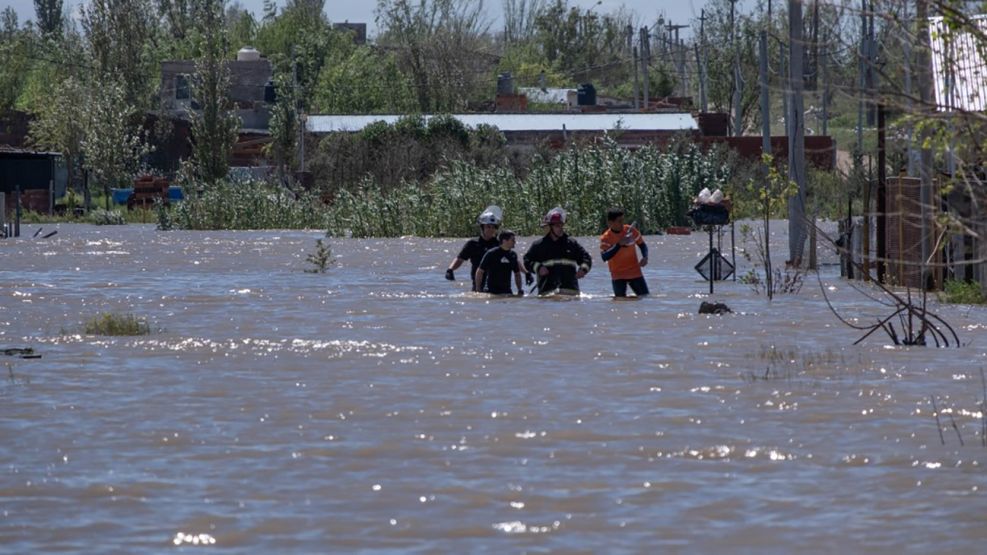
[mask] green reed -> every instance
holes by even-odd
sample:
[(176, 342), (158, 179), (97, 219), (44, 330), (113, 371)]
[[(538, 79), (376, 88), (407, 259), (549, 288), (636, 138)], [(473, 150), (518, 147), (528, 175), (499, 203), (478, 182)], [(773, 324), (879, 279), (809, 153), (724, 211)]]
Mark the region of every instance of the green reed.
[(324, 227), (325, 209), (314, 193), (297, 192), (284, 186), (258, 181), (235, 181), (229, 180), (210, 185), (191, 186), (185, 199), (181, 202), (167, 215), (159, 214), (159, 227), (163, 229), (173, 228), (202, 230), (269, 229), (300, 229)]
[(628, 222), (634, 221), (644, 233), (653, 233), (672, 225), (687, 225), (686, 212), (693, 197), (704, 187), (721, 188), (729, 177), (730, 171), (723, 156), (717, 152), (705, 152), (692, 144), (678, 143), (665, 152), (649, 146), (635, 151), (621, 148), (613, 139), (594, 144), (573, 147), (552, 156), (536, 156), (528, 174), (521, 178), (505, 167), (482, 168), (465, 161), (453, 161), (424, 184), (409, 183), (387, 190), (367, 178), (354, 190), (341, 190), (329, 210), (326, 223), (331, 234), (338, 236), (348, 233), (357, 237), (414, 235), (419, 236), (466, 236), (474, 234), (476, 217), (486, 205), (497, 204), (504, 209), (506, 226), (522, 234), (541, 233), (540, 219), (552, 207), (561, 206), (569, 212), (568, 231), (579, 236), (597, 234), (605, 225), (604, 210), (613, 205), (625, 207)]

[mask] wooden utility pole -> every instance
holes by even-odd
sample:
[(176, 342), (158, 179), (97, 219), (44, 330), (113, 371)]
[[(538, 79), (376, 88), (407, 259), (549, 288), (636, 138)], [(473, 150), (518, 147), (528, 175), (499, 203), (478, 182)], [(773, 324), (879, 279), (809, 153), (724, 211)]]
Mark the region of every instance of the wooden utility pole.
[(740, 70), (740, 60), (739, 51), (737, 47), (735, 19), (735, 7), (737, 0), (730, 0), (731, 4), (730, 17), (731, 46), (734, 52), (734, 89), (732, 98), (734, 127), (734, 136), (741, 136), (743, 132), (742, 115), (741, 111), (742, 87), (742, 78)]
[(829, 80), (828, 70), (829, 60), (829, 47), (828, 43), (829, 37), (828, 28), (823, 34), (823, 38), (822, 53), (820, 61), (820, 77), (822, 81), (823, 90), (822, 97), (821, 126), (821, 134), (828, 137), (829, 102), (831, 94)]
[(877, 280), (881, 283), (886, 283), (887, 262), (886, 233), (887, 212), (886, 153), (885, 107), (883, 102), (877, 105), (877, 144), (878, 172), (876, 202), (876, 236)]
[(643, 84), (643, 109), (646, 110), (649, 108), (650, 100), (650, 92), (649, 88), (650, 82), (649, 72), (650, 56), (650, 44), (649, 29), (643, 26), (640, 31), (640, 47)]
[(760, 93), (760, 102), (762, 125), (762, 153), (772, 155), (771, 141), (770, 116), (770, 90), (768, 70), (768, 52), (767, 43), (768, 39), (766, 30), (762, 30), (759, 35), (759, 71)]
[(633, 26), (629, 24), (626, 28), (628, 53), (631, 57), (631, 69), (634, 76), (634, 86), (633, 90), (634, 102), (634, 109), (639, 110), (639, 87), (638, 76), (637, 53), (636, 49), (633, 46)]
[(700, 36), (696, 52), (696, 61), (699, 74), (700, 100), (701, 109), (704, 113), (708, 111), (707, 92), (707, 82), (705, 57), (706, 55), (704, 30), (705, 16), (705, 10), (701, 10), (700, 23)]
[(670, 22), (667, 26), (669, 33), (669, 39), (672, 44), (672, 56), (675, 61), (679, 76), (679, 86), (683, 96), (689, 95), (687, 85), (688, 81), (685, 69), (685, 63), (684, 50), (679, 37), (679, 30), (690, 26), (681, 24), (675, 25)]
[(797, 268), (801, 266), (807, 237), (806, 190), (806, 177), (804, 143), (803, 101), (802, 97), (803, 85), (803, 57), (802, 0), (789, 0), (789, 17), (790, 67), (788, 79), (789, 105), (788, 119), (790, 119), (788, 143), (789, 165), (789, 179), (797, 185), (798, 193), (788, 200), (790, 263)]
[(862, 227), (861, 244), (862, 256), (861, 265), (862, 273), (861, 280), (870, 281), (870, 181), (865, 177), (863, 167), (863, 134), (866, 94), (868, 87), (867, 73), (868, 69), (868, 24), (866, 0), (861, 0), (861, 35), (858, 50), (858, 106), (855, 150), (854, 155), (854, 173), (859, 181), (862, 203)]

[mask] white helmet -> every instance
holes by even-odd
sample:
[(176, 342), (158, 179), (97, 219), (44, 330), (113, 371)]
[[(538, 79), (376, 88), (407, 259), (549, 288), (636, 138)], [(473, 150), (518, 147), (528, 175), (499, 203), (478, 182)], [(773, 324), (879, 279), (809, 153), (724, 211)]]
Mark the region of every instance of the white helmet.
[(492, 225), (500, 225), (502, 220), (502, 213), (501, 208), (495, 205), (490, 205), (478, 216), (478, 224), (483, 225), (489, 224)]
[(545, 226), (558, 223), (559, 224), (565, 224), (567, 217), (565, 210), (560, 207), (556, 207), (550, 210), (549, 210), (543, 218), (542, 225)]

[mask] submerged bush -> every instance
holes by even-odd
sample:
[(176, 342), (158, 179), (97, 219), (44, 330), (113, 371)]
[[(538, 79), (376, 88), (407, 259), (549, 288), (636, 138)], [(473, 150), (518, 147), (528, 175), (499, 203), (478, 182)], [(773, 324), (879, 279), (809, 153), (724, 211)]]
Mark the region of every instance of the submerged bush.
[(303, 192), (297, 193), (284, 186), (258, 181), (239, 182), (225, 180), (214, 185), (191, 187), (185, 199), (177, 205), (166, 222), (160, 222), (175, 228), (200, 230), (273, 229), (300, 229), (324, 227), (323, 222), (325, 211), (315, 195)]
[(131, 314), (102, 313), (94, 317), (85, 323), (84, 328), (85, 334), (90, 335), (117, 336), (133, 336), (146, 335), (150, 333), (150, 329), (146, 321)]
[(316, 244), (315, 251), (307, 255), (306, 260), (312, 267), (304, 269), (306, 273), (325, 273), (330, 265), (334, 262), (331, 245), (326, 244), (322, 239), (317, 239)]
[(127, 223), (125, 216), (121, 212), (113, 210), (107, 210), (100, 208), (90, 211), (86, 219), (87, 222), (97, 225), (123, 225)]
[(945, 303), (966, 304), (983, 304), (987, 303), (987, 299), (979, 283), (970, 281), (952, 280), (947, 280), (944, 284), (944, 289), (940, 296), (940, 300)]

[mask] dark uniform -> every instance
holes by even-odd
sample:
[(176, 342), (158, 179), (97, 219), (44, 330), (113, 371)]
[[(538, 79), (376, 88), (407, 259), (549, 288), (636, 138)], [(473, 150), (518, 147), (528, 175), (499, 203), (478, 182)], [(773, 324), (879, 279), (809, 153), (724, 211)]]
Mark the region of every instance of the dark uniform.
[(471, 264), (470, 276), (471, 290), (476, 291), (475, 286), (475, 275), (481, 261), (485, 253), (492, 248), (499, 248), (499, 242), (496, 237), (486, 240), (481, 237), (469, 239), (457, 256), (461, 260), (469, 260)]
[(514, 273), (519, 271), (517, 252), (505, 250), (498, 246), (487, 251), (483, 257), (478, 267), (484, 271), (484, 282), (482, 286), (482, 292), (507, 295), (512, 294), (511, 278)]
[[(538, 293), (543, 294), (561, 290), (578, 293), (579, 289), (578, 281), (576, 274), (579, 269), (589, 273), (592, 263), (592, 259), (588, 252), (574, 239), (565, 234), (555, 241), (549, 234), (533, 242), (524, 257), (524, 264), (527, 269), (535, 273), (538, 277)], [(540, 275), (539, 271), (542, 266), (549, 268), (549, 274), (545, 276)]]

